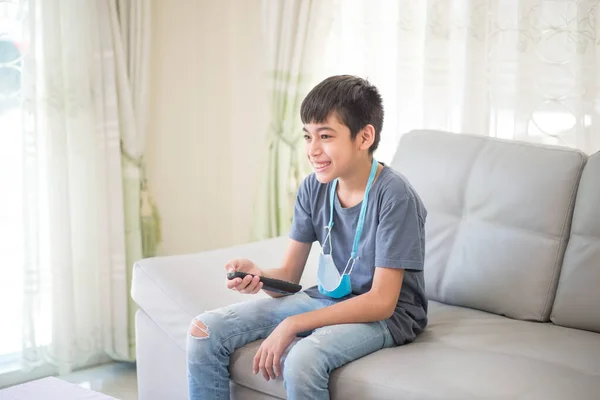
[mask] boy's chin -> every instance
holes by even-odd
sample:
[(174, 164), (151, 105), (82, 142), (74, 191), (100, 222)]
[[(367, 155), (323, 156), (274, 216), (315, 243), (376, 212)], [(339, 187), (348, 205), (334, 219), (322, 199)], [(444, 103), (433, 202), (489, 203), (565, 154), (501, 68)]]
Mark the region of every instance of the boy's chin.
[(331, 182), (336, 178), (328, 174), (322, 174), (315, 172), (316, 179), (322, 184), (326, 184)]

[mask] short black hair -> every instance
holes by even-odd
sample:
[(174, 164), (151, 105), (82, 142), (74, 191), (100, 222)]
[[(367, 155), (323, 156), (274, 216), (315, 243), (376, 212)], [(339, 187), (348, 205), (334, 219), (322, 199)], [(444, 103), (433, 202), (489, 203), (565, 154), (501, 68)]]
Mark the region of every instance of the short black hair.
[(314, 87), (303, 100), (300, 111), (302, 123), (323, 123), (332, 112), (336, 113), (340, 121), (348, 127), (351, 133), (351, 139), (354, 140), (362, 128), (369, 124), (373, 125), (375, 132), (374, 142), (369, 149), (369, 153), (373, 153), (377, 148), (380, 141), (380, 135), (383, 123), (384, 113), (381, 96), (377, 88), (366, 80), (362, 78), (350, 75), (335, 75), (327, 78)]

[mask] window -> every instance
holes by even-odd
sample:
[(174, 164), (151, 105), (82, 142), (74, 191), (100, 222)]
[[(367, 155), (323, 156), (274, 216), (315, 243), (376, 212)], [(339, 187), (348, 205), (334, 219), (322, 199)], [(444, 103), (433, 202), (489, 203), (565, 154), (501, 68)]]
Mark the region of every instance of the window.
[(21, 127), (22, 114), (21, 105), (21, 71), (23, 56), (27, 50), (22, 28), (23, 15), (26, 11), (24, 1), (0, 1), (0, 189), (0, 321), (3, 321), (0, 333), (0, 374), (15, 368), (15, 364), (19, 361), (21, 345), (23, 276), (22, 271), (24, 249), (23, 216), (22, 132)]

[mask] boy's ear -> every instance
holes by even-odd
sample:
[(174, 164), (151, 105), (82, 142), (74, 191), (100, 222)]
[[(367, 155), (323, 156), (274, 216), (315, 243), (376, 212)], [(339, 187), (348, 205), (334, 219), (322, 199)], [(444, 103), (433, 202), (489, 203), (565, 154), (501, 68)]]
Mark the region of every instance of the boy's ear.
[(360, 150), (368, 150), (374, 142), (375, 138), (375, 130), (372, 124), (367, 124), (360, 132), (358, 136), (360, 143), (360, 147), (359, 145)]

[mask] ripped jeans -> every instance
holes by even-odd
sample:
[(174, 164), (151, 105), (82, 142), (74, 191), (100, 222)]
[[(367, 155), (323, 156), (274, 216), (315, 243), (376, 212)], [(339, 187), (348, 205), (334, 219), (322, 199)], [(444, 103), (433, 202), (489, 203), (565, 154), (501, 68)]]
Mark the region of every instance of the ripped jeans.
[[(229, 400), (229, 362), (231, 354), (238, 348), (257, 340), (266, 338), (285, 318), (329, 306), (335, 302), (324, 299), (315, 299), (302, 292), (294, 295), (278, 298), (265, 298), (247, 301), (204, 313), (195, 318), (205, 326), (207, 337), (196, 337), (188, 333), (187, 348), (188, 382), (190, 400)], [(313, 400), (329, 399), (329, 375), (335, 369), (349, 362), (384, 348), (393, 347), (394, 341), (384, 321), (369, 323), (347, 324), (327, 326), (305, 334), (296, 344), (291, 346), (282, 358), (282, 373), (288, 400), (309, 399)], [(249, 373), (252, 374), (252, 366), (248, 365)]]

